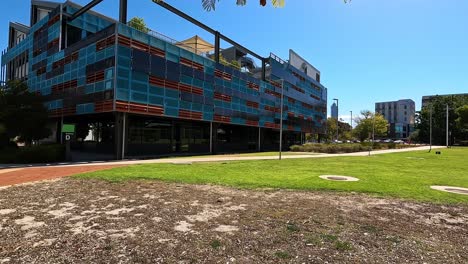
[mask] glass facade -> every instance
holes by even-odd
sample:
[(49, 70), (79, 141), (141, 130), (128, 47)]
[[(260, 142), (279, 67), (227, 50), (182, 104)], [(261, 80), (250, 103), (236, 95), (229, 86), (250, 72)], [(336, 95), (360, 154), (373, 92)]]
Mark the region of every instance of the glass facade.
[[(164, 40), (91, 12), (86, 13), (71, 22), (66, 19), (65, 13), (71, 14), (78, 10), (77, 6), (68, 2), (57, 8), (31, 27), (30, 32), (24, 40), (7, 51), (2, 57), (2, 65), (7, 65), (22, 53), (27, 52), (29, 73), (27, 78), (30, 89), (47, 97), (51, 117), (65, 117), (110, 112), (122, 112), (132, 114), (128, 123), (128, 153), (137, 148), (140, 153), (195, 152), (208, 152), (210, 137), (209, 122), (233, 128), (217, 135), (220, 144), (241, 142), (254, 151), (257, 147), (258, 128), (278, 129), (282, 118), (284, 131), (307, 133), (324, 133), (324, 122), (326, 118), (326, 88), (305, 73), (284, 62), (270, 57), (271, 74), (269, 80), (263, 81), (238, 70), (215, 62), (209, 58), (193, 53)], [(280, 116), (281, 93), (284, 94), (283, 116)], [(239, 129), (235, 125), (249, 127), (253, 131)], [(232, 130), (238, 130), (243, 135), (228, 134)], [(223, 131), (223, 127), (218, 127), (218, 131)]]

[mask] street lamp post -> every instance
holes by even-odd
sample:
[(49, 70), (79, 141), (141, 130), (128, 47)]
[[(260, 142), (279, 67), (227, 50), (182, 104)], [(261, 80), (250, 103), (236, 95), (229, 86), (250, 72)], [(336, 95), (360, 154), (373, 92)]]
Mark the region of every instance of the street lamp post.
[(447, 103), (446, 108), (446, 147), (449, 148), (449, 107)]
[(429, 139), (430, 143), (430, 147), (429, 152), (431, 152), (432, 148), (432, 109), (433, 111), (432, 106), (431, 104), (430, 109), (430, 141)]
[(337, 112), (337, 120), (336, 118), (337, 124), (336, 140), (337, 141), (338, 141), (339, 133), (339, 123), (338, 119), (339, 115), (339, 100), (335, 98), (332, 100), (336, 101), (337, 108), (336, 106)]
[(279, 160), (283, 159), (282, 158), (282, 143), (283, 125), (283, 107), (284, 89), (284, 81), (285, 80), (281, 79), (281, 98), (280, 102), (281, 100), (280, 106), (281, 104), (280, 113), (280, 133), (279, 150)]
[(371, 150), (373, 150), (375, 138), (375, 115), (376, 115), (374, 111), (373, 118), (372, 134), (372, 144), (370, 148), (369, 149), (369, 157), (370, 155)]

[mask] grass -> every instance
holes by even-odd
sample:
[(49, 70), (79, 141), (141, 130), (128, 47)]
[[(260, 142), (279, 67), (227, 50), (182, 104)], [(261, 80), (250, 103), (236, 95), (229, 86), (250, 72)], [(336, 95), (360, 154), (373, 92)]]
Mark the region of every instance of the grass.
[(296, 232), (300, 231), (300, 228), (294, 223), (288, 223), (286, 227), (289, 232)]
[[(86, 178), (97, 178), (116, 182), (135, 179), (149, 179), (196, 184), (215, 184), (240, 188), (274, 188), (308, 190), (322, 190), (366, 193), (386, 197), (394, 197), (439, 203), (468, 203), (468, 196), (437, 191), (430, 189), (430, 185), (439, 185), (458, 186), (468, 188), (468, 148), (437, 149), (443, 154), (437, 156), (435, 152), (417, 151), (358, 157), (339, 157), (304, 159), (241, 161), (217, 163), (196, 163), (192, 165), (154, 164), (137, 165), (83, 174), (75, 177)], [(339, 182), (323, 180), (317, 176), (324, 174), (331, 174), (353, 176), (361, 180), (356, 182)]]
[(351, 244), (351, 243), (345, 241), (341, 241), (339, 240), (335, 242), (335, 249), (342, 251), (352, 250), (351, 249), (353, 248)]
[[(278, 156), (280, 152), (274, 151), (276, 152), (257, 152), (249, 153), (229, 154), (221, 154), (213, 155), (193, 156), (178, 157), (176, 158), (184, 159), (196, 157), (206, 158), (221, 157), (248, 157), (269, 156)], [(316, 155), (320, 153), (302, 152), (293, 152), (287, 151), (282, 153), (283, 156), (294, 155)]]
[(218, 240), (213, 240), (212, 242), (211, 240), (210, 246), (214, 249), (219, 249), (222, 245), (220, 241)]
[(282, 251), (277, 251), (276, 253), (275, 251), (275, 256), (281, 259), (287, 259), (291, 258), (291, 256), (288, 252)]

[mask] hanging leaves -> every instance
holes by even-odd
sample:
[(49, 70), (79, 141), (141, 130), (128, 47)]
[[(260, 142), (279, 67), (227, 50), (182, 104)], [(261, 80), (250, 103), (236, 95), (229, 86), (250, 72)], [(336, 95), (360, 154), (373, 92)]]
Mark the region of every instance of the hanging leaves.
[[(219, 0), (201, 0), (203, 8), (207, 11), (215, 10), (216, 6), (216, 2), (219, 2)], [(271, 0), (271, 5), (274, 7), (284, 7), (285, 5), (285, 0)], [(236, 4), (240, 6), (242, 6), (246, 5), (247, 1), (248, 0), (236, 0)], [(259, 0), (261, 6), (266, 6), (267, 2), (267, 0)], [(345, 3), (351, 2), (351, 0), (343, 0), (344, 4)], [(155, 1), (163, 1), (161, 0), (152, 0)]]
[(220, 1), (218, 0), (202, 0), (202, 5), (204, 9), (208, 11), (215, 10), (216, 5), (216, 1)]

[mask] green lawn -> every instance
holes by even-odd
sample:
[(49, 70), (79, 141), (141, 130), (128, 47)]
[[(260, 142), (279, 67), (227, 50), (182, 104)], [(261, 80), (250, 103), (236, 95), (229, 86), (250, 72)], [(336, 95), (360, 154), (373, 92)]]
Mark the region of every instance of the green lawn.
[[(444, 185), (464, 187), (468, 188), (468, 148), (454, 148), (452, 149), (441, 149), (443, 155), (437, 155), (433, 152), (419, 151), (359, 157), (340, 157), (309, 159), (291, 159), (281, 160), (245, 161), (210, 163), (198, 163), (191, 165), (153, 164), (137, 165), (109, 170), (83, 174), (76, 176), (82, 178), (97, 178), (112, 181), (119, 181), (135, 179), (150, 179), (198, 184), (215, 184), (245, 188), (276, 188), (310, 190), (326, 190), (369, 193), (380, 196), (387, 196), (441, 203), (468, 203), (468, 196), (437, 191), (430, 189), (430, 185)], [(322, 180), (318, 176), (324, 174), (332, 174), (352, 176), (361, 179), (357, 182), (337, 182)]]
[[(276, 152), (257, 152), (249, 153), (229, 154), (208, 155), (196, 156), (192, 156), (178, 157), (176, 158), (184, 159), (196, 157), (206, 158), (219, 157), (248, 157), (269, 156), (278, 156), (280, 152), (274, 151)], [(293, 152), (287, 151), (282, 153), (283, 156), (296, 155), (315, 155), (320, 154), (322, 153), (302, 152)]]

